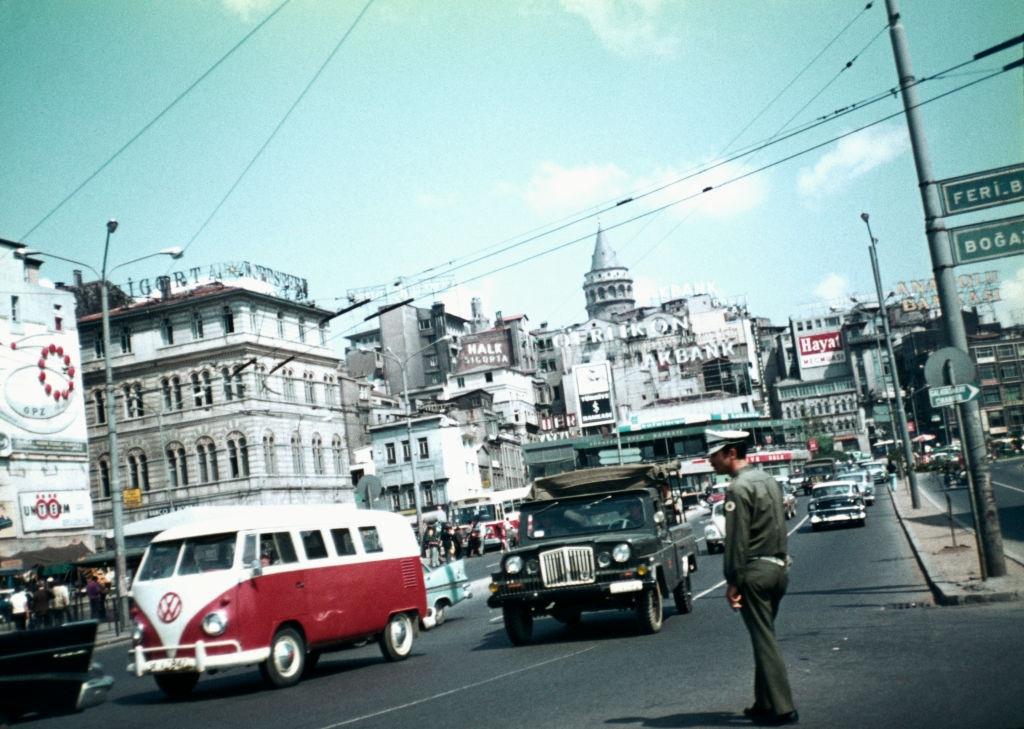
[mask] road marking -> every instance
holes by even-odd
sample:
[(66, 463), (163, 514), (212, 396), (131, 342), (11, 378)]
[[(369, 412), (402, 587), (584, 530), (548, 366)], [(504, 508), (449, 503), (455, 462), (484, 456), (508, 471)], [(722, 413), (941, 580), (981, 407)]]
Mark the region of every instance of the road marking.
[(999, 486), (1020, 492), (1020, 493), (1024, 493), (1024, 489), (996, 481), (992, 482)]
[[(693, 599), (696, 600), (718, 589), (726, 584), (726, 580), (719, 581), (720, 582), (695, 596)], [(810, 515), (805, 515), (796, 525), (794, 528), (787, 533), (787, 537), (791, 536), (794, 533), (806, 522)]]
[(352, 724), (432, 701), (497, 681), (556, 662), (575, 657), (592, 650), (598, 646), (592, 646), (561, 656), (549, 659), (521, 668), (506, 672), (502, 674), (427, 697), (343, 721), (327, 725), (320, 729), (331, 729)]
[(489, 569), (496, 567), (500, 564), (500, 562), (497, 562), (486, 565), (486, 567)]

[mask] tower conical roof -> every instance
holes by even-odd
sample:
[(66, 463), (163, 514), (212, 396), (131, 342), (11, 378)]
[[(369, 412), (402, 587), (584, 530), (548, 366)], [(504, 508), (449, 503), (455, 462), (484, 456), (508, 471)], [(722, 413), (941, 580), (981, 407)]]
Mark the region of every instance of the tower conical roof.
[(618, 268), (623, 268), (617, 259), (613, 250), (605, 243), (600, 226), (599, 226), (596, 237), (595, 246), (592, 258), (592, 264), (591, 271)]

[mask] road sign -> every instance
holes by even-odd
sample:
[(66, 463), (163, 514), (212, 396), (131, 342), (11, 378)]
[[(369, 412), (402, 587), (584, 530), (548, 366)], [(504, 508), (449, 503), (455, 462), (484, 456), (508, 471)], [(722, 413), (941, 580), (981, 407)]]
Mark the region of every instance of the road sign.
[(1024, 253), (1024, 214), (997, 220), (949, 229), (954, 266), (1016, 255)]
[(974, 385), (966, 384), (951, 386), (935, 387), (929, 388), (929, 394), (930, 402), (932, 407), (941, 407), (950, 406), (972, 400), (980, 393), (980, 389)]
[(1024, 200), (1024, 164), (1016, 164), (1010, 166), (966, 175), (939, 181), (941, 202), (945, 215), (953, 215), (1011, 203)]
[(142, 503), (141, 494), (141, 489), (137, 488), (127, 488), (122, 490), (123, 505), (127, 508), (131, 509), (141, 507)]
[(954, 347), (944, 347), (930, 354), (925, 364), (925, 379), (928, 385), (935, 387), (941, 387), (950, 383), (946, 376), (947, 363), (953, 378), (952, 382), (959, 383), (973, 383), (977, 381), (977, 370), (974, 362), (966, 352)]

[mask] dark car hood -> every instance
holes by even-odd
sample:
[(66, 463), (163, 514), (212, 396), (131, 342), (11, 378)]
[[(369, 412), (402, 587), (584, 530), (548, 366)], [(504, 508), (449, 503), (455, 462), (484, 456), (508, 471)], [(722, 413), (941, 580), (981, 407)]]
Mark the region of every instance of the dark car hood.
[(512, 553), (523, 555), (568, 546), (590, 546), (596, 543), (606, 544), (626, 542), (634, 547), (647, 543), (657, 543), (657, 538), (648, 531), (625, 530), (616, 532), (599, 532), (571, 537), (537, 540), (532, 539), (522, 546), (512, 551)]

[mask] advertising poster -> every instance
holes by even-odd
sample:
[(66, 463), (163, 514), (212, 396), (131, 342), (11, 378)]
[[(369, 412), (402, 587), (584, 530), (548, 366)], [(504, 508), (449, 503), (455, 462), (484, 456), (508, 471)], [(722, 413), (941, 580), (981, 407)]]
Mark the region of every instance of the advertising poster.
[(14, 523), (14, 519), (16, 506), (13, 502), (7, 501), (0, 501), (0, 539), (16, 536), (16, 531)]
[(93, 518), (92, 503), (89, 490), (83, 489), (76, 490), (27, 492), (19, 494), (20, 510), (24, 532), (64, 529), (88, 528), (93, 526)]
[(511, 349), (508, 330), (500, 330), (492, 330), (464, 336), (460, 339), (461, 346), (456, 363), (456, 373), (460, 374), (472, 371), (512, 367)]
[(611, 380), (608, 362), (579, 365), (573, 368), (576, 385), (579, 417), (581, 426), (586, 427), (614, 423), (616, 419), (614, 414), (611, 393)]
[(838, 364), (846, 361), (846, 357), (843, 347), (841, 331), (836, 330), (805, 335), (797, 338), (798, 355), (801, 369), (827, 366), (831, 364)]

